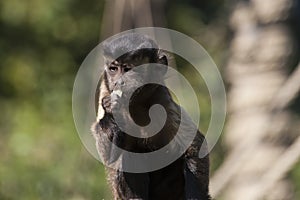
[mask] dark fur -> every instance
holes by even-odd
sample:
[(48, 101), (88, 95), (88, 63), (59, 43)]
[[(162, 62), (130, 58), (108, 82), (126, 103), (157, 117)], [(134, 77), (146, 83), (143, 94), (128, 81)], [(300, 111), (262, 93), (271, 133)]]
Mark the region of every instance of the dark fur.
[[(136, 123), (142, 126), (147, 125), (150, 121), (148, 114), (150, 107), (154, 104), (160, 104), (167, 110), (167, 121), (162, 130), (157, 134), (146, 139), (136, 138), (126, 134), (119, 129), (115, 122), (111, 112), (116, 104), (110, 94), (113, 90), (117, 82), (111, 78), (106, 70), (99, 83), (98, 89), (96, 93), (96, 111), (101, 105), (104, 109), (105, 113), (102, 119), (94, 124), (92, 128), (93, 133), (99, 153), (105, 161), (114, 161), (119, 155), (115, 154), (108, 141), (109, 140), (120, 147), (129, 151), (142, 153), (159, 149), (169, 143), (177, 132), (180, 118), (180, 107), (173, 101), (169, 92), (165, 87), (151, 84), (145, 86), (136, 93), (130, 102), (130, 113), (124, 113), (124, 121), (129, 114)], [(208, 192), (209, 178), (209, 160), (208, 156), (199, 159), (198, 155), (200, 148), (205, 139), (199, 131), (194, 139), (192, 144), (182, 156), (170, 165), (159, 170), (147, 173), (129, 173), (107, 168), (108, 175), (108, 179), (111, 185), (115, 199), (141, 199), (166, 200), (197, 199), (206, 200), (210, 199)], [(120, 38), (106, 44), (104, 52), (106, 56), (113, 57), (117, 54), (124, 53), (129, 49), (136, 49), (116, 59), (120, 63), (126, 63), (136, 56), (147, 57), (149, 62), (162, 63), (167, 65), (166, 57), (161, 56), (154, 41), (144, 36), (135, 34)], [(129, 73), (129, 78), (124, 80), (129, 87), (137, 81), (140, 81), (139, 76), (144, 76), (139, 74)], [(147, 48), (142, 50), (139, 48)], [(98, 103), (100, 98), (100, 106)], [(102, 91), (102, 98), (100, 94)]]

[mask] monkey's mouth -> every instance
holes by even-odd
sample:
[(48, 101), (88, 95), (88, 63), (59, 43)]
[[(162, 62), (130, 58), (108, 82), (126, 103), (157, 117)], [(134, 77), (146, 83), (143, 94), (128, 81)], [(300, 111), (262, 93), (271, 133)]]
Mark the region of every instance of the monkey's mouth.
[(112, 95), (115, 95), (119, 97), (120, 99), (122, 97), (123, 93), (120, 89), (116, 89), (118, 90), (114, 90), (112, 93)]
[[(144, 101), (151, 97), (155, 92), (155, 91), (159, 85), (155, 84), (147, 84), (140, 87), (133, 91), (127, 91), (129, 90), (122, 91), (124, 90), (120, 89), (119, 88), (112, 91), (111, 95), (118, 99), (123, 98), (130, 98), (130, 101), (136, 101), (134, 102)], [(131, 94), (131, 96), (128, 95)]]

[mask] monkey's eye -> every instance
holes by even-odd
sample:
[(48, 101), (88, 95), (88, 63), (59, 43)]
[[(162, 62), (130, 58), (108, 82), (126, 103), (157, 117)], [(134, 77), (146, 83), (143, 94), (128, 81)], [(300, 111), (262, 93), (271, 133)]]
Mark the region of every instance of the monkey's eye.
[(118, 67), (112, 66), (110, 66), (109, 69), (110, 72), (117, 72), (118, 71)]
[(124, 70), (124, 72), (127, 72), (131, 70), (131, 68), (129, 67), (125, 67)]

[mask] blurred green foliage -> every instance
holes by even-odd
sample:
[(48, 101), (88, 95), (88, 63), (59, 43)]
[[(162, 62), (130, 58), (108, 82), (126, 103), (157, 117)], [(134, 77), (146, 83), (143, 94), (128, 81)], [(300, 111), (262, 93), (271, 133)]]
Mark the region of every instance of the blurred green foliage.
[(36, 0), (19, 1), (15, 0), (1, 0), (0, 5), (0, 57), (1, 61), (0, 72), (0, 103), (1, 107), (0, 124), (0, 148), (1, 152), (0, 163), (0, 199), (77, 199), (110, 199), (110, 194), (106, 184), (104, 171), (102, 165), (90, 156), (81, 144), (73, 123), (71, 104), (72, 88), (77, 69), (87, 53), (98, 44), (103, 6), (103, 1), (60, 0), (56, 1)]

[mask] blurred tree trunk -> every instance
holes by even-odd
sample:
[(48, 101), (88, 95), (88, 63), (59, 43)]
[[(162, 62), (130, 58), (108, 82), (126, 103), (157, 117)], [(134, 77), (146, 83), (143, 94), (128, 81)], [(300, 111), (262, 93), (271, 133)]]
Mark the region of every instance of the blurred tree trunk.
[(165, 20), (164, 11), (165, 0), (107, 0), (104, 12), (102, 23), (102, 29), (101, 38), (105, 39), (106, 38), (113, 35), (121, 32), (127, 30), (140, 27), (152, 27), (154, 26), (161, 27), (166, 24)]
[(228, 97), (229, 107), (229, 118), (226, 129), (225, 142), (229, 149), (229, 153), (223, 164), (215, 174), (211, 184), (213, 196), (221, 196), (225, 199), (235, 200), (254, 200), (258, 199), (281, 200), (295, 199), (292, 184), (286, 177), (287, 173), (299, 159), (300, 153), (300, 140), (296, 140), (299, 136), (299, 113), (296, 108), (300, 107), (299, 94), (300, 81), (299, 50), (298, 41), (300, 36), (296, 34), (294, 25), (295, 13), (300, 12), (295, 7), (299, 1), (293, 0), (252, 0), (248, 1), (239, 1), (231, 17), (230, 24), (234, 34), (231, 46), (231, 54), (228, 64), (226, 77), (230, 85)]

